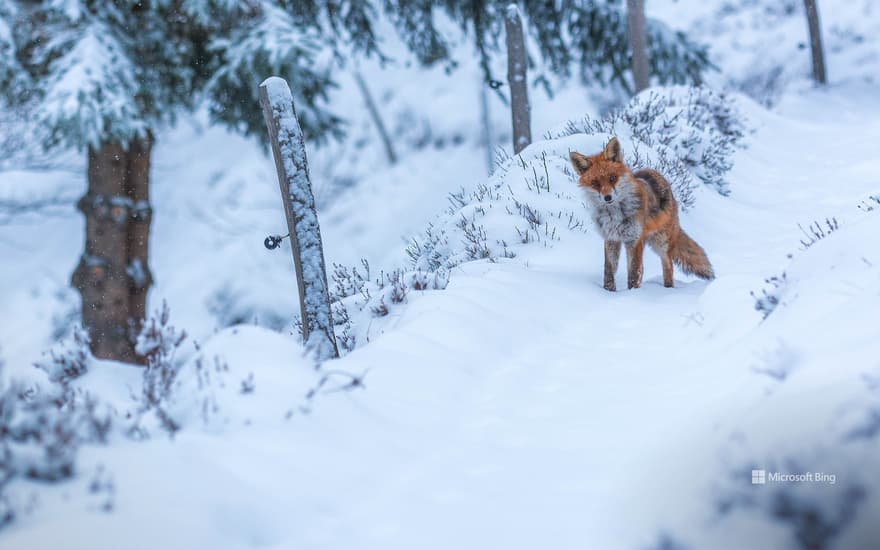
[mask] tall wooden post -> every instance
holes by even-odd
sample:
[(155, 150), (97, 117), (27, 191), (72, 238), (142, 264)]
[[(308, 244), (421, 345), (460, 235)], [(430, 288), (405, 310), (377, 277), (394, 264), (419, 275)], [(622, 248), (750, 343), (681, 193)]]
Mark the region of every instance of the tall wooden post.
[(632, 67), (636, 93), (648, 88), (650, 84), (649, 71), (649, 62), (646, 25), (644, 7), (644, 0), (627, 0), (627, 10), (628, 26), (632, 60)]
[(813, 76), (816, 83), (823, 85), (827, 83), (827, 79), (824, 52), (822, 41), (820, 23), (818, 11), (817, 0), (804, 0), (810, 38), (812, 61)]
[(530, 114), (530, 107), (528, 98), (527, 61), (524, 39), (522, 22), (518, 8), (515, 4), (509, 4), (506, 11), (505, 22), (507, 55), (508, 59), (508, 81), (511, 93), (511, 107), (514, 153), (517, 154), (531, 143)]
[(482, 140), (485, 145), (485, 158), (488, 175), (492, 175), (494, 168), (494, 149), (491, 122), (491, 116), (487, 88), (489, 84), (481, 79), (479, 91), (479, 106), (480, 114), (481, 134)]
[(314, 198), (312, 191), (302, 131), (296, 116), (292, 94), (286, 81), (278, 77), (270, 77), (259, 86), (260, 100), (274, 156), (292, 247), (300, 301), (303, 338), (307, 351), (314, 353), (319, 360), (338, 357), (338, 350), (334, 333), (322, 243)]

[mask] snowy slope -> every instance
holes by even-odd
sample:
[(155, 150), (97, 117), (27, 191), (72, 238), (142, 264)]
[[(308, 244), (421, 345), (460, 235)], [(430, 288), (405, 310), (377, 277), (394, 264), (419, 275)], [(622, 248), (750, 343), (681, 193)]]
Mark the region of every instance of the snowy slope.
[[(837, 548), (869, 548), (878, 507), (876, 476), (879, 440), (869, 430), (878, 406), (875, 316), (880, 298), (880, 211), (857, 207), (880, 187), (871, 176), (872, 145), (880, 135), (872, 89), (852, 86), (797, 97), (772, 114), (754, 108), (749, 115), (758, 129), (736, 160), (730, 198), (703, 191), (681, 223), (706, 247), (720, 277), (710, 284), (678, 277), (674, 291), (660, 286), (659, 261), (647, 254), (645, 284), (641, 290), (611, 294), (601, 289), (601, 243), (592, 232), (562, 232), (558, 242), (520, 246), (514, 259), (468, 262), (456, 268), (445, 291), (413, 293), (383, 321), (384, 333), (325, 369), (365, 375), (366, 388), (304, 397), (322, 376), (301, 359), (292, 338), (256, 327), (229, 328), (205, 342), (196, 357), (222, 357), (230, 369), (209, 390), (220, 412), (206, 420), (197, 412), (201, 396), (194, 381), (184, 382), (179, 412), (185, 428), (170, 441), (159, 432), (146, 442), (123, 441), (83, 451), (78, 481), (39, 491), (39, 504), (3, 535), (9, 548), (53, 548), (62, 537), (69, 548), (172, 547), (448, 548), (465, 547), (643, 548), (667, 540), (698, 548), (796, 548), (797, 520), (774, 519), (776, 488), (749, 485), (748, 469), (797, 467), (836, 474), (837, 484), (805, 487), (796, 501), (831, 507), (859, 487), (858, 513)], [(784, 269), (788, 277), (778, 307), (764, 320), (748, 294)], [(113, 374), (122, 367), (97, 364), (81, 384), (104, 385), (101, 394), (120, 395), (138, 380)], [(841, 228), (802, 251), (798, 225), (835, 216)], [(85, 492), (89, 478), (109, 474), (115, 489), (110, 496)], [(558, 153), (558, 144), (544, 141), (524, 151), (525, 158)], [(836, 117), (814, 117), (819, 106), (835, 105)], [(254, 393), (240, 393), (239, 385), (253, 372)], [(23, 499), (36, 489), (18, 481), (15, 494)], [(341, 374), (323, 389), (344, 385), (349, 379)], [(112, 513), (100, 512), (103, 497), (112, 500)], [(551, 186), (574, 184), (553, 174)], [(572, 138), (587, 147), (601, 138)], [(192, 377), (193, 357), (183, 371)]]
[[(661, 287), (659, 259), (646, 251), (644, 288), (610, 294), (601, 289), (602, 243), (588, 225), (571, 229), (559, 219), (555, 236), (517, 245), (524, 219), (493, 209), (483, 218), (494, 260), (467, 261), (452, 268), (444, 291), (412, 291), (384, 317), (355, 310), (360, 347), (316, 372), (291, 332), (296, 305), (290, 250), (265, 251), (261, 240), (283, 227), (273, 164), (255, 144), (193, 119), (160, 136), (154, 163), (153, 308), (167, 298), (173, 323), (191, 333), (180, 352), (183, 368), (168, 408), (183, 428), (171, 439), (147, 417), (150, 438), (140, 441), (123, 434), (142, 380), (140, 369), (96, 361), (78, 382), (119, 412), (110, 444), (82, 447), (73, 480), (48, 486), (16, 479), (7, 490), (20, 515), (0, 533), (0, 548), (629, 548), (797, 549), (805, 535), (837, 549), (868, 550), (880, 539), (874, 520), (880, 513), (880, 342), (875, 328), (880, 297), (880, 190), (876, 152), (880, 137), (877, 87), (863, 76), (878, 67), (876, 38), (830, 53), (832, 86), (820, 92), (807, 85), (808, 58), (787, 41), (806, 28), (798, 13), (784, 18), (783, 38), (747, 31), (769, 3), (753, 1), (721, 18), (712, 4), (649, 1), (649, 10), (718, 44), (713, 54), (725, 80), (743, 82), (774, 39), (780, 44), (766, 62), (785, 65), (790, 87), (775, 91), (773, 111), (742, 102), (751, 129), (746, 148), (736, 153), (728, 198), (702, 187), (681, 224), (708, 252), (719, 278), (709, 283), (677, 275), (675, 290)], [(586, 215), (565, 164), (567, 149), (596, 150), (605, 136), (576, 136), (535, 143), (522, 156), (539, 170), (546, 163), (550, 192), (537, 194), (524, 183), (532, 174), (514, 160), (488, 180), (477, 127), (476, 66), (464, 65), (450, 80), (440, 71), (412, 74), (413, 68), (364, 69), (405, 145), (400, 164), (387, 168), (351, 82), (344, 82), (334, 104), (357, 114), (349, 143), (311, 151), (328, 263), (370, 259), (374, 274), (405, 262), (404, 245), (428, 224), (450, 227), (450, 248), (463, 251), (455, 215), (442, 214), (448, 192), (488, 185), (502, 197), (492, 208), (509, 204), (509, 194), (543, 211)], [(1, 226), (0, 353), (8, 376), (46, 382), (32, 365), (79, 304), (66, 282), (81, 250), (82, 221), (74, 212), (54, 210), (52, 217), (20, 216)], [(82, 167), (49, 172), (0, 172), (2, 197), (77, 195)], [(537, 94), (535, 135), (596, 109), (578, 86), (568, 86), (552, 102)], [(849, 28), (868, 38), (876, 22), (868, 0), (851, 10), (823, 11), (843, 45)], [(751, 470), (834, 473), (835, 483), (750, 485)], [(840, 228), (807, 248), (801, 228), (833, 217)], [(764, 289), (779, 303), (766, 317), (754, 305)], [(507, 115), (495, 104), (496, 140), (506, 140)], [(505, 239), (515, 256), (505, 259), (496, 239)]]

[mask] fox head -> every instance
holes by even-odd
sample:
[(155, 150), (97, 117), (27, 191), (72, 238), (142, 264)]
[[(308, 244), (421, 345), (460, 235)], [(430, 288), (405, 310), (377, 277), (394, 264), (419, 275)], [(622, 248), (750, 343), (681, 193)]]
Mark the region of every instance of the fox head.
[(620, 183), (629, 180), (630, 171), (624, 162), (621, 145), (616, 137), (612, 137), (602, 152), (588, 157), (577, 152), (570, 152), (571, 163), (579, 177), (577, 184), (589, 192), (597, 194), (597, 199), (601, 199), (610, 204), (615, 200), (616, 192)]

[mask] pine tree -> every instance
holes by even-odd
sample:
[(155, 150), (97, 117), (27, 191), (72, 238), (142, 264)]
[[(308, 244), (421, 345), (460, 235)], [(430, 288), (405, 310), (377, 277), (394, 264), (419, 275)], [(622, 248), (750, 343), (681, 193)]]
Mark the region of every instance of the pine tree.
[(10, 23), (15, 15), (15, 6), (6, 0), (0, 0), (0, 85), (5, 89), (8, 81), (15, 72), (15, 50), (12, 35), (12, 31)]
[(17, 56), (30, 78), (27, 100), (36, 105), (32, 112), (35, 128), (47, 130), (42, 137), (47, 147), (71, 147), (87, 151), (88, 191), (78, 203), (87, 220), (84, 252), (71, 280), (82, 296), (82, 323), (89, 330), (93, 352), (98, 357), (137, 362), (133, 341), (143, 319), (151, 276), (147, 262), (150, 217), (149, 194), (149, 170), (153, 128), (173, 119), (176, 113), (192, 106), (190, 96), (198, 77), (198, 70), (191, 69), (197, 43), (179, 39), (188, 36), (170, 4), (101, 3), (73, 0), (65, 2), (18, 2), (15, 47)]
[[(630, 93), (634, 92), (626, 10), (621, 0), (521, 0), (519, 4), (527, 20), (529, 32), (537, 44), (541, 55), (551, 72), (563, 77), (569, 77), (574, 67), (585, 84), (616, 85)], [(477, 49), (486, 82), (496, 88), (499, 83), (491, 73), (489, 61), (499, 50), (498, 36), (503, 36), (503, 13), (508, 2), (493, 0), (476, 0), (465, 2), (446, 0), (435, 2), (424, 0), (386, 0), (383, 4), (403, 40), (424, 64), (455, 61), (450, 59), (451, 49), (438, 30), (437, 14), (441, 12), (458, 24), (461, 30), (471, 36)], [(699, 82), (703, 71), (711, 68), (706, 47), (693, 43), (682, 33), (673, 31), (660, 21), (646, 19), (646, 29), (650, 75), (661, 84)]]
[[(307, 139), (320, 141), (328, 136), (341, 136), (342, 119), (329, 110), (327, 93), (336, 85), (332, 78), (333, 59), (324, 53), (332, 47), (332, 41), (322, 33), (320, 13), (299, 2), (291, 3), (290, 7), (297, 6), (297, 13), (283, 6), (284, 2), (262, 0), (245, 4), (218, 2), (202, 21), (212, 38), (208, 44), (215, 66), (206, 88), (211, 114), (214, 119), (250, 135), (266, 139), (265, 125), (259, 109), (258, 85), (268, 76), (277, 75), (289, 80), (298, 110), (298, 118)], [(368, 48), (371, 43), (369, 38), (365, 38)], [(369, 28), (366, 37), (371, 36)]]
[(377, 16), (372, 0), (342, 0), (330, 3), (319, 0), (159, 0), (152, 2), (73, 0), (0, 0), (0, 80), (6, 101), (20, 109), (29, 108), (35, 128), (47, 131), (38, 137), (46, 146), (82, 149), (88, 157), (88, 191), (78, 204), (86, 218), (85, 251), (71, 281), (82, 295), (82, 321), (90, 333), (94, 355), (124, 361), (140, 361), (133, 344), (145, 314), (147, 293), (152, 279), (147, 262), (150, 224), (149, 175), (152, 148), (157, 130), (174, 121), (179, 114), (191, 111), (201, 99), (207, 97), (213, 119), (246, 133), (265, 136), (257, 100), (257, 86), (267, 75), (278, 74), (294, 82), (299, 118), (307, 136), (317, 140), (339, 132), (343, 121), (326, 108), (333, 59), (324, 54), (342, 40), (368, 53), (378, 52), (372, 21)]
[(18, 13), (17, 6), (9, 0), (0, 0), (0, 90), (4, 90), (4, 97), (0, 99), (7, 103), (13, 103), (24, 86), (26, 74), (17, 59), (17, 52), (13, 34)]
[[(568, 76), (572, 65), (576, 67), (583, 82), (604, 85), (615, 85), (630, 93), (634, 92), (627, 19), (621, 0), (590, 1), (564, 0), (554, 4), (558, 9), (552, 11), (540, 9), (543, 3), (535, 0), (527, 0), (525, 4), (531, 20), (531, 28), (544, 58), (548, 61), (552, 71), (562, 76)], [(653, 19), (645, 19), (650, 76), (661, 84), (700, 82), (702, 72), (710, 68), (707, 48), (692, 42), (682, 32), (674, 32), (661, 22)], [(560, 36), (568, 38), (560, 40)]]

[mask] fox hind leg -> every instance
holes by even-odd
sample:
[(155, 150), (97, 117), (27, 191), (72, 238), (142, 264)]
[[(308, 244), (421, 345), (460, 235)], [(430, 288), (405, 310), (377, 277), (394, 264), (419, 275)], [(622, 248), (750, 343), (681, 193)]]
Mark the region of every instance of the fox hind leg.
[(643, 263), (644, 241), (640, 239), (637, 241), (626, 244), (628, 265), (628, 289), (638, 288), (641, 286), (643, 273)]
[(616, 291), (615, 277), (618, 267), (621, 248), (621, 243), (617, 241), (607, 241), (606, 239), (604, 249), (605, 253), (604, 276), (604, 289), (611, 291)]
[(655, 234), (650, 237), (648, 241), (652, 248), (661, 258), (663, 281), (664, 287), (670, 288), (674, 286), (674, 275), (672, 258), (669, 249), (668, 241), (665, 235), (659, 234)]
[(663, 282), (665, 288), (670, 288), (674, 287), (674, 276), (672, 260), (667, 251), (664, 251), (661, 255)]

